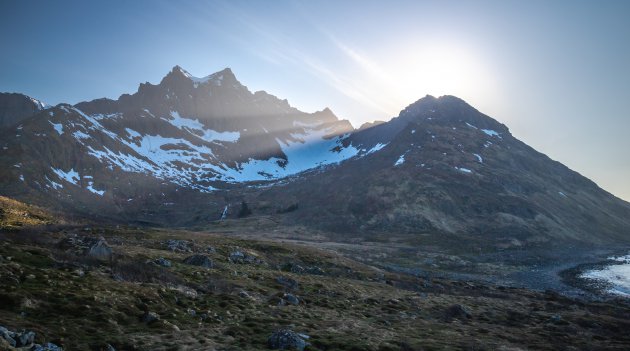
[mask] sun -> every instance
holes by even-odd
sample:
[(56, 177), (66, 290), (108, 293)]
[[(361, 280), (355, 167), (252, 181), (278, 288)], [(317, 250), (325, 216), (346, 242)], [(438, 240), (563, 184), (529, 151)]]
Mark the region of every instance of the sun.
[(397, 94), (402, 98), (411, 101), (418, 98), (418, 94), (429, 94), (437, 96), (446, 95), (456, 95), (464, 98), (490, 94), (494, 77), (478, 55), (464, 46), (460, 46), (450, 43), (433, 43), (435, 44), (424, 45), (402, 53), (397, 60), (392, 72), (399, 82)]

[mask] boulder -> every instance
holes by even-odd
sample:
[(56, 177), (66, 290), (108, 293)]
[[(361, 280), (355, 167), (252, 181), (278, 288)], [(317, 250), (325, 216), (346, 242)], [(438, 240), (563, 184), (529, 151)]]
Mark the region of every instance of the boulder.
[(171, 261), (162, 257), (161, 257), (154, 260), (153, 263), (159, 266), (166, 267), (171, 267), (172, 265)]
[(32, 345), (34, 341), (36, 335), (34, 332), (30, 331), (15, 332), (11, 331), (4, 327), (0, 326), (0, 337), (8, 344), (12, 347), (24, 347)]
[(269, 336), (268, 340), (268, 344), (269, 348), (273, 349), (286, 350), (294, 350), (303, 351), (306, 346), (310, 344), (306, 341), (309, 337), (308, 335), (302, 334), (297, 333), (289, 329), (280, 329), (273, 332), (271, 336)]
[(241, 263), (243, 262), (245, 258), (245, 254), (242, 252), (238, 250), (230, 253), (228, 257), (228, 260), (233, 263)]
[(42, 345), (37, 344), (33, 345), (33, 347), (28, 351), (63, 351), (63, 348), (53, 343), (46, 343)]
[(17, 341), (16, 343), (15, 337), (16, 337), (15, 333), (10, 331), (4, 327), (0, 326), (0, 338), (1, 338), (7, 342), (11, 347), (16, 347)]
[(283, 295), (283, 299), (285, 300), (289, 303), (294, 305), (298, 305), (300, 302), (300, 301), (295, 295), (288, 293), (287, 293)]
[(190, 241), (184, 240), (180, 240), (170, 239), (165, 242), (165, 246), (166, 246), (168, 250), (176, 252), (191, 252), (193, 251), (191, 247), (192, 243)]
[(17, 345), (15, 346), (21, 347), (28, 346), (34, 343), (35, 338), (36, 334), (34, 332), (30, 331), (25, 331), (17, 335), (17, 340), (16, 338)]
[(160, 317), (158, 313), (146, 311), (140, 318), (142, 322), (149, 324), (156, 322), (160, 320)]
[(239, 250), (235, 251), (231, 252), (228, 257), (228, 259), (231, 263), (246, 264), (261, 264), (264, 262), (255, 256), (244, 252)]
[(110, 260), (113, 252), (111, 247), (107, 244), (106, 240), (101, 236), (93, 245), (91, 245), (87, 253), (88, 257), (89, 256), (97, 259)]

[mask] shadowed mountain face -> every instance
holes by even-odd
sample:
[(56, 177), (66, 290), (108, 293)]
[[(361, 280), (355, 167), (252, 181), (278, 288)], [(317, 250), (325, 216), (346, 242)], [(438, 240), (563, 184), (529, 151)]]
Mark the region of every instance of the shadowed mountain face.
[(290, 214), (291, 220), (338, 232), (341, 237), (370, 237), (376, 240), (390, 240), (394, 238), (417, 245), (438, 245), (446, 248), (468, 252), (489, 247), (504, 249), (572, 243), (587, 245), (629, 241), (630, 237), (630, 205), (601, 189), (595, 183), (531, 148), (511, 135), (507, 127), (478, 111), (460, 99), (450, 96), (436, 98), (428, 96), (409, 106), (389, 122), (356, 132), (348, 140), (355, 145), (377, 140), (383, 148), (367, 157), (350, 159), (339, 166), (316, 176), (305, 177), (283, 187), (270, 188), (260, 196), (266, 200), (289, 195), (298, 202), (300, 210)]
[(0, 128), (10, 127), (15, 125), (25, 119), (39, 112), (45, 108), (45, 104), (35, 99), (22, 94), (14, 93), (0, 93)]
[[(71, 106), (63, 104), (40, 111), (27, 118), (9, 109), (0, 112), (21, 123), (4, 131), (0, 147), (0, 193), (43, 205), (58, 207), (84, 216), (161, 225), (202, 225), (218, 218), (226, 206), (237, 206), (245, 199), (255, 214), (277, 214), (287, 223), (305, 225), (333, 233), (338, 240), (358, 237), (382, 240), (383, 236), (418, 245), (436, 245), (454, 249), (515, 248), (563, 243), (606, 244), (629, 241), (630, 205), (597, 187), (594, 183), (515, 139), (506, 127), (453, 96), (425, 97), (414, 103), (389, 122), (369, 124), (355, 131), (347, 121), (340, 121), (329, 109), (305, 114), (267, 92), (250, 92), (228, 69), (197, 79), (176, 65), (157, 85), (142, 83), (135, 94), (121, 96), (118, 100), (100, 99)], [(235, 217), (238, 211), (230, 209), (229, 216)]]

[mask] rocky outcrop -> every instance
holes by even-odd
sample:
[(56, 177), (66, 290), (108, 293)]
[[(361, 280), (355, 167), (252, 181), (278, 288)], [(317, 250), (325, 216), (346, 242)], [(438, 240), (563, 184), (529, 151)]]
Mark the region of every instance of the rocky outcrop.
[(16, 93), (0, 93), (0, 128), (12, 126), (17, 124), (45, 108), (45, 106), (42, 102), (22, 94)]
[(271, 334), (268, 339), (268, 346), (270, 349), (287, 350), (293, 350), (302, 351), (310, 344), (305, 340), (309, 340), (309, 336), (305, 334), (297, 333), (289, 329), (278, 329)]
[[(23, 349), (30, 346), (29, 351), (63, 351), (62, 348), (52, 343), (46, 343), (42, 345), (38, 344), (35, 344), (36, 333), (32, 331), (28, 331), (14, 332), (0, 325), (0, 339), (2, 339), (5, 344), (11, 347), (11, 349), (16, 348)], [(0, 342), (0, 348), (2, 345)]]

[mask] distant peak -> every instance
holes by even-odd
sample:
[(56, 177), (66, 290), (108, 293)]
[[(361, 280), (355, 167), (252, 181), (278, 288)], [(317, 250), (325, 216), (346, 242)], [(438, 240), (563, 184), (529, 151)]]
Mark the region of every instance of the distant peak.
[(178, 74), (183, 75), (189, 78), (192, 77), (187, 71), (180, 66), (179, 65), (175, 65), (170, 72), (170, 74)]
[(214, 85), (221, 86), (223, 81), (229, 82), (230, 84), (239, 83), (231, 69), (227, 67), (219, 71), (201, 78), (194, 76), (180, 66), (176, 64), (167, 76), (167, 77), (171, 76), (182, 76), (194, 82), (196, 86), (205, 84), (211, 81)]

